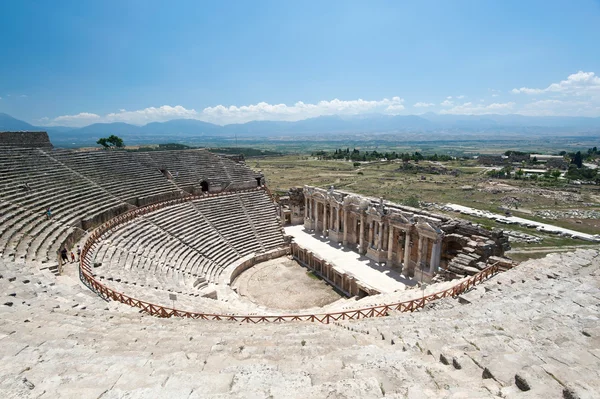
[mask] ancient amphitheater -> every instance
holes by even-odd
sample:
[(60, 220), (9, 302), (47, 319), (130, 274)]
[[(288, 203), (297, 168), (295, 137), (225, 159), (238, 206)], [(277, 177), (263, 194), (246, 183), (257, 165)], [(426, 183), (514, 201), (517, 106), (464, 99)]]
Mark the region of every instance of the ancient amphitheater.
[[(341, 191), (305, 187), (274, 203), (263, 177), (239, 162), (201, 150), (147, 152), (54, 150), (44, 134), (0, 134), (0, 290), (2, 294), (0, 332), (0, 393), (2, 398), (201, 398), (205, 397), (276, 398), (600, 398), (600, 256), (596, 249), (557, 254), (516, 265), (502, 257), (508, 242), (499, 230), (491, 232), (461, 221)], [(289, 298), (274, 286), (283, 273), (272, 262), (293, 259), (336, 290), (338, 298), (321, 305), (286, 310), (271, 304), (286, 304)], [(254, 281), (247, 277), (254, 269), (262, 273), (257, 280), (273, 298), (266, 305), (241, 294), (242, 285)], [(78, 262), (60, 262), (61, 249), (76, 253), (81, 250)]]

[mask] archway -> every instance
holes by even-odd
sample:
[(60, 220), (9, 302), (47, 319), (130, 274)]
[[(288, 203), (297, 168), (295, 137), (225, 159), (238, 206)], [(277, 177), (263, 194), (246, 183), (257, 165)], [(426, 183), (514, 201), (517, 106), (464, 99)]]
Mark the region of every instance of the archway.
[(201, 181), (200, 185), (201, 187), (201, 191), (204, 192), (208, 192), (209, 190), (209, 183), (206, 181)]

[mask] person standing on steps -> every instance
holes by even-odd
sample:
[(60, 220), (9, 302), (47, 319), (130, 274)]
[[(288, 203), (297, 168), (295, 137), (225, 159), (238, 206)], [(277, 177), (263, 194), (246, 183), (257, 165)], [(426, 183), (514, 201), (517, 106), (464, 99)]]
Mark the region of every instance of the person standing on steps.
[(61, 251), (61, 259), (63, 264), (68, 262), (68, 256), (66, 247), (63, 247)]
[(74, 263), (75, 261), (75, 255), (73, 251), (70, 252), (71, 259), (71, 263)]
[(52, 212), (50, 207), (48, 207), (46, 211), (47, 220), (48, 218), (49, 220), (52, 216)]
[(79, 245), (77, 247), (77, 261), (80, 261), (81, 255), (81, 249)]

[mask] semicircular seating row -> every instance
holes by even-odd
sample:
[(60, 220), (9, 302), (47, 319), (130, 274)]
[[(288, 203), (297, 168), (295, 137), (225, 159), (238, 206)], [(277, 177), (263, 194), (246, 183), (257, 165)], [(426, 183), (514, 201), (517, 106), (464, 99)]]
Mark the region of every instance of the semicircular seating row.
[[(72, 243), (88, 229), (97, 224), (136, 206), (180, 197), (185, 194), (181, 187), (199, 186), (201, 181), (208, 180), (224, 187), (228, 184), (249, 187), (256, 184), (255, 172), (246, 167), (203, 150), (169, 151), (150, 153), (141, 153), (121, 151), (78, 151), (55, 149), (0, 147), (0, 241), (0, 256), (9, 261), (30, 264), (39, 268), (57, 268), (57, 254), (63, 245)], [(178, 176), (170, 180), (162, 173), (163, 168)], [(47, 219), (45, 213), (49, 207), (52, 211), (52, 217)]]
[(206, 293), (218, 279), (227, 266), (254, 253), (261, 253), (284, 246), (283, 232), (274, 205), (265, 191), (255, 191), (233, 193), (199, 199), (159, 209), (130, 221), (103, 235), (92, 255), (94, 276), (110, 287), (123, 290), (123, 284), (196, 296)]

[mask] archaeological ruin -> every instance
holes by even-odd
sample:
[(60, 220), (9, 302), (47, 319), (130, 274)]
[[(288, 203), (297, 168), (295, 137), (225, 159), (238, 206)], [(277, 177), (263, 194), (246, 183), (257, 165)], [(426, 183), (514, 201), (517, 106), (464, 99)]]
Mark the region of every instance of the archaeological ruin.
[[(510, 247), (507, 236), (500, 230), (491, 231), (468, 222), (389, 202), (382, 199), (374, 199), (339, 190), (306, 186), (301, 190), (291, 189), (287, 195), (279, 198), (279, 214), (285, 225), (303, 224), (305, 230), (332, 243), (355, 251), (391, 271), (422, 283), (447, 280), (464, 276), (477, 274), (492, 264), (501, 264), (505, 267), (512, 267), (512, 262), (502, 256)], [(361, 297), (383, 292), (376, 286), (340, 270), (343, 266), (324, 261), (296, 242), (292, 242), (292, 253), (301, 263), (314, 270), (349, 296), (357, 295)]]
[[(599, 345), (598, 310), (600, 255), (595, 249), (553, 255), (518, 265), (503, 256), (510, 243), (502, 230), (490, 230), (466, 221), (340, 190), (304, 186), (279, 197), (271, 192), (263, 175), (247, 167), (241, 158), (219, 156), (202, 149), (174, 151), (72, 150), (53, 148), (46, 134), (0, 133), (0, 343), (0, 394), (6, 398), (73, 397), (215, 397), (345, 397), (349, 398), (536, 397), (592, 398), (598, 395)], [(312, 297), (301, 288), (320, 285), (336, 291), (322, 303), (286, 309), (286, 295)], [(314, 285), (290, 284), (283, 290), (273, 286), (279, 258), (296, 271), (296, 278), (314, 278)], [(263, 295), (242, 295), (253, 290)]]

